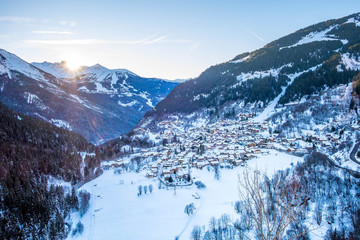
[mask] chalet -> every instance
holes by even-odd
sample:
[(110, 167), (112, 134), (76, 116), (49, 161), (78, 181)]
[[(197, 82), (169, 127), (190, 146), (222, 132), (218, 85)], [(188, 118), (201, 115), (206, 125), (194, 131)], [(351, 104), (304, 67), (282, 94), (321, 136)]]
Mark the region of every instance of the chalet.
[(154, 178), (154, 174), (153, 173), (149, 173), (145, 176), (148, 178), (150, 178), (148, 179)]
[(261, 150), (260, 149), (257, 149), (253, 150), (253, 153), (256, 154), (260, 154), (261, 152)]
[(215, 159), (210, 161), (210, 165), (213, 166), (219, 165), (219, 161)]
[(296, 152), (295, 151), (295, 149), (293, 148), (287, 148), (287, 150), (286, 151), (290, 153)]
[(237, 166), (241, 165), (244, 161), (239, 159), (235, 159), (237, 160), (233, 161), (233, 165), (236, 166)]
[(207, 162), (198, 162), (196, 166), (198, 167), (196, 168), (202, 169), (204, 167), (209, 165), (209, 163)]
[(166, 168), (168, 168), (172, 166), (172, 164), (168, 162), (166, 162), (162, 165)]
[(118, 168), (122, 166), (123, 164), (114, 163), (109, 166), (113, 168)]
[(164, 178), (167, 182), (170, 178), (172, 176), (169, 174), (164, 174)]
[(158, 171), (158, 167), (157, 166), (153, 166), (152, 165), (151, 170), (153, 173), (157, 173)]
[(252, 142), (248, 144), (248, 147), (255, 147), (257, 145), (253, 142)]
[(202, 156), (198, 158), (198, 161), (201, 162), (205, 161), (206, 158), (203, 156)]

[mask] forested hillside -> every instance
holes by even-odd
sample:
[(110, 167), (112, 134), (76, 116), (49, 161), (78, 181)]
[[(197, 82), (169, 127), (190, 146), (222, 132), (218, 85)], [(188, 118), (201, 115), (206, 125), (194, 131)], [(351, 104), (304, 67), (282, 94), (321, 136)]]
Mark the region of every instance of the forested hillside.
[(0, 104), (0, 220), (0, 239), (55, 239), (64, 238), (70, 230), (71, 226), (67, 224), (66, 219), (70, 212), (79, 210), (79, 200), (74, 186), (101, 174), (100, 165), (100, 155), (94, 146), (90, 144), (80, 135), (54, 126), (44, 121), (19, 114)]
[(199, 77), (176, 86), (172, 92), (151, 111), (147, 113), (145, 117), (159, 117), (167, 114), (178, 113), (183, 113), (187, 114), (204, 109), (210, 109), (208, 114), (212, 115), (225, 106), (235, 102), (241, 107), (234, 111), (241, 111), (242, 107), (251, 106), (261, 109), (281, 94), (284, 88), (285, 92), (277, 103), (284, 104), (298, 100), (307, 95), (316, 93), (325, 88), (351, 82), (353, 77), (359, 72), (360, 67), (358, 63), (359, 57), (360, 27), (359, 23), (360, 19), (360, 14), (354, 14), (343, 18), (331, 20), (313, 25), (281, 38), (268, 44), (262, 48), (253, 52), (240, 54), (230, 61), (213, 66), (204, 71)]

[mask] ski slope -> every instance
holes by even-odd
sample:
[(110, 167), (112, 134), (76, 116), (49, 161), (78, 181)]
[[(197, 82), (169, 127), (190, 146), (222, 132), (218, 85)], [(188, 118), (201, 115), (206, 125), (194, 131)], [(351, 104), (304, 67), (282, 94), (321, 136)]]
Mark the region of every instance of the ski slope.
[(282, 88), (282, 92), (273, 100), (269, 103), (267, 107), (257, 116), (252, 120), (255, 122), (261, 123), (262, 122), (271, 116), (271, 115), (275, 113), (275, 108), (277, 105), (280, 99), (285, 93), (287, 88), (294, 82), (295, 78), (299, 77), (301, 75), (306, 72), (313, 71), (314, 71), (323, 64), (318, 64), (320, 65), (317, 65), (304, 71), (292, 74), (289, 74), (288, 76), (290, 80), (286, 87), (284, 87)]

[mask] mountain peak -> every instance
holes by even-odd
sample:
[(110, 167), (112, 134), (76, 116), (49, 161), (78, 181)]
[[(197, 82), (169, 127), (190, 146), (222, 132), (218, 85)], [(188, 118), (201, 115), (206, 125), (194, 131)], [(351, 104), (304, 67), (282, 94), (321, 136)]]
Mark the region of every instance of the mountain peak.
[(52, 62), (45, 61), (41, 63), (36, 62), (30, 63), (37, 68), (49, 73), (58, 78), (71, 78), (75, 77), (75, 72), (68, 69), (66, 61), (62, 60), (61, 62), (56, 62), (52, 63)]
[(97, 70), (109, 70), (109, 69), (105, 67), (98, 63), (97, 64), (90, 66), (82, 66), (79, 68), (79, 72), (90, 70), (90, 71)]
[(67, 62), (64, 60), (60, 61), (62, 62), (51, 62), (45, 61), (41, 63), (36, 62), (30, 63), (35, 66), (37, 65), (41, 65), (39, 64), (46, 66), (54, 66), (64, 68), (68, 69), (67, 68)]
[(29, 64), (25, 61), (14, 54), (7, 51), (3, 49), (0, 49), (0, 75), (5, 73), (10, 77), (8, 78), (12, 78), (12, 75), (10, 71), (16, 71), (32, 77), (35, 79), (39, 80), (43, 80), (43, 76), (38, 69)]
[(90, 67), (95, 68), (107, 68), (103, 66), (98, 63)]
[(66, 67), (67, 63), (65, 60), (63, 60), (59, 63), (54, 63), (59, 65), (65, 67)]

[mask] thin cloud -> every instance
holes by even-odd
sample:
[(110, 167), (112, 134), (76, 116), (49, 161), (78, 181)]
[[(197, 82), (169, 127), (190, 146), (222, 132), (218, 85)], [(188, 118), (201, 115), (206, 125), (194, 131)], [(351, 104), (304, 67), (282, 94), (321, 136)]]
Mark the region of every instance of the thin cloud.
[(36, 21), (37, 20), (33, 18), (23, 17), (6, 16), (0, 16), (0, 22), (4, 22), (21, 23), (28, 23)]
[(137, 40), (121, 40), (117, 41), (100, 39), (82, 39), (60, 40), (25, 40), (22, 42), (29, 44), (34, 44), (57, 45), (89, 45), (108, 44), (112, 44), (135, 45), (146, 45), (162, 43), (177, 43), (192, 44), (194, 49), (196, 49), (199, 45), (199, 43), (193, 41), (181, 39), (171, 39), (167, 36), (166, 35), (164, 36), (156, 37), (150, 36), (143, 39)]
[(92, 45), (106, 43), (105, 41), (97, 39), (74, 39), (72, 40), (26, 40), (22, 41), (22, 42), (30, 44), (35, 44), (54, 45)]
[(77, 24), (77, 22), (73, 21), (67, 21), (63, 20), (65, 21), (60, 21), (59, 24), (65, 26), (75, 27)]
[(149, 37), (142, 40), (138, 41), (139, 44), (143, 44), (147, 45), (152, 44), (164, 42), (168, 37), (169, 36), (159, 36), (161, 37), (153, 38)]
[(70, 34), (74, 34), (73, 32), (67, 31), (44, 31), (38, 30), (40, 31), (32, 31), (32, 33), (39, 34), (67, 34), (65, 35)]
[(194, 51), (199, 48), (199, 46), (202, 44), (199, 42), (194, 42), (191, 47), (191, 50)]

